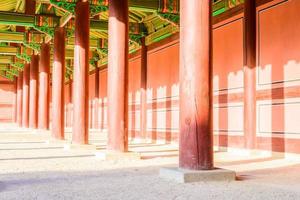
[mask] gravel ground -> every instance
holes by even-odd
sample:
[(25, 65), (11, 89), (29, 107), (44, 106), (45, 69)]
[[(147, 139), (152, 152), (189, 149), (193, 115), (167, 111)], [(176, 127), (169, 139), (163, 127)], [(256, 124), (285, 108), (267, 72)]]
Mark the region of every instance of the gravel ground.
[(96, 199), (100, 199), (149, 200), (160, 199), (164, 200), (175, 199), (201, 199), (205, 200), (214, 199), (261, 199), (265, 200), (282, 199), (300, 199), (300, 160), (292, 158), (286, 159), (234, 156), (227, 153), (216, 153), (216, 165), (237, 171), (238, 180), (234, 182), (218, 182), (182, 184), (162, 180), (158, 176), (159, 169), (163, 166), (176, 166), (178, 157), (175, 145), (137, 144), (131, 144), (131, 150), (142, 153), (143, 160), (124, 159), (117, 161), (102, 161), (94, 156), (94, 150), (64, 150), (62, 143), (44, 142), (50, 139), (48, 134), (19, 132), (9, 133), (0, 130), (0, 199), (38, 199), (42, 200), (53, 199)]

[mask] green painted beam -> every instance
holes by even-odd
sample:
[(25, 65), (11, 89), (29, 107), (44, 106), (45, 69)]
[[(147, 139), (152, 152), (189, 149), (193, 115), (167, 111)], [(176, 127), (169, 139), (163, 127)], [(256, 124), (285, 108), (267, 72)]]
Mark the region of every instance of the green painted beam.
[(221, 14), (227, 11), (232, 8), (242, 4), (244, 3), (244, 0), (222, 0), (215, 2), (213, 5), (213, 16), (216, 16)]
[[(75, 38), (73, 37), (69, 37), (71, 38), (67, 38), (67, 48), (73, 48), (75, 45)], [(99, 39), (90, 39), (90, 48), (92, 49), (96, 49), (98, 47)]]
[[(35, 23), (36, 17), (41, 16), (43, 15), (36, 15), (38, 16), (23, 14), (19, 13), (7, 12), (0, 12), (0, 24), (5, 25), (14, 25), (18, 26), (35, 27)], [(91, 30), (106, 31), (108, 30), (108, 23), (107, 21), (99, 20), (91, 20), (90, 24), (90, 28)], [(132, 24), (131, 26), (140, 26), (133, 23)]]
[(19, 70), (20, 71), (22, 71), (24, 68), (24, 64), (22, 63), (17, 63), (19, 62), (15, 63), (11, 63), (10, 65), (15, 68)]
[(159, 7), (159, 0), (129, 0), (129, 8), (130, 10), (134, 10), (148, 12), (154, 12), (158, 11)]
[(10, 12), (0, 12), (0, 24), (9, 25), (25, 26), (29, 27), (33, 27), (35, 20), (35, 16), (33, 15), (27, 15), (18, 13)]
[(90, 30), (105, 31), (107, 32), (108, 30), (108, 23), (107, 21), (97, 20), (91, 20), (90, 23)]
[(18, 76), (19, 75), (19, 71), (15, 69), (9, 69), (5, 71), (7, 72), (5, 73), (7, 73), (13, 76)]
[(60, 25), (58, 26), (63, 27), (70, 21), (70, 19), (74, 16), (70, 13), (67, 13), (67, 11), (60, 19)]
[(3, 64), (9, 64), (13, 62), (13, 56), (0, 56), (0, 63)]
[(37, 52), (40, 52), (41, 46), (39, 43), (35, 43), (31, 42), (32, 43), (23, 42), (23, 44), (24, 46), (33, 50)]
[[(37, 16), (24, 14), (19, 13), (7, 12), (0, 12), (0, 24), (3, 25), (14, 25), (18, 26), (35, 27), (35, 17)], [(107, 21), (97, 20), (91, 20), (90, 25), (90, 29), (92, 30), (103, 31), (107, 31), (108, 29), (108, 23)]]
[(13, 81), (13, 78), (10, 76), (6, 74), (5, 70), (0, 70), (0, 76), (1, 76), (11, 81)]
[(74, 57), (74, 50), (72, 49), (66, 49), (65, 55), (66, 59), (73, 59)]
[(6, 42), (19, 43), (23, 43), (24, 39), (24, 33), (16, 32), (4, 31), (0, 31), (0, 42)]
[(157, 42), (174, 34), (175, 33), (179, 32), (179, 27), (175, 26), (174, 26), (170, 24), (170, 25), (167, 26), (147, 36), (146, 37), (146, 44), (147, 46), (155, 42)]
[(17, 47), (7, 46), (0, 46), (0, 55), (16, 55), (18, 53), (18, 49)]
[(18, 53), (16, 56), (17, 58), (26, 62), (30, 62), (31, 60), (31, 56), (28, 55), (24, 53), (22, 54)]
[[(159, 6), (159, 0), (130, 0), (129, 3), (129, 9), (132, 10), (136, 10), (150, 12), (155, 12), (158, 10)], [(76, 4), (76, 0), (48, 0), (49, 4), (50, 3), (54, 6), (66, 12), (73, 13), (74, 13)], [(94, 15), (101, 12), (105, 11), (109, 8), (108, 7), (104, 2), (100, 1), (96, 1), (90, 0), (91, 15)]]
[(9, 66), (9, 65), (4, 63), (0, 63), (0, 70), (8, 70)]

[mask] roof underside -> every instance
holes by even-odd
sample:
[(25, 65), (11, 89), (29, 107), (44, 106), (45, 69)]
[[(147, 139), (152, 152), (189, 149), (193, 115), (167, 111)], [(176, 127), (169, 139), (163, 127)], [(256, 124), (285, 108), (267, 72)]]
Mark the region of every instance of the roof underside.
[[(48, 40), (52, 45), (52, 40), (55, 26), (63, 26), (66, 28), (68, 36), (66, 46), (66, 80), (71, 80), (73, 70), (74, 28), (74, 8), (77, 0), (36, 0), (36, 4), (35, 15), (24, 14), (25, 10), (25, 0), (7, 0), (1, 2), (0, 7), (0, 75), (12, 80), (22, 71), (25, 63), (30, 61), (30, 55), (33, 53), (39, 53), (41, 43)], [(141, 38), (145, 36), (146, 45), (152, 44), (179, 32), (179, 0), (129, 0), (129, 49), (130, 53), (137, 51), (141, 45)], [(96, 67), (102, 67), (106, 65), (107, 61), (107, 44), (108, 36), (107, 32), (108, 26), (108, 0), (89, 0), (91, 12), (90, 37), (90, 68), (91, 72)], [(244, 0), (213, 0), (213, 16), (218, 15), (237, 5), (242, 4)]]

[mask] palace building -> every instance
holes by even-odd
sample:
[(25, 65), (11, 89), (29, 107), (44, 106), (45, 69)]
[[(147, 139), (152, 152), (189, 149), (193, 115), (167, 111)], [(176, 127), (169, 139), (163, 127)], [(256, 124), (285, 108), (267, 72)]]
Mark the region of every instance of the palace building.
[(120, 159), (137, 156), (137, 152), (130, 148), (132, 144), (175, 146), (177, 163), (175, 168), (161, 168), (160, 177), (185, 182), (237, 179), (240, 175), (238, 169), (219, 165), (219, 153), (229, 155), (238, 155), (235, 163), (254, 155), (275, 155), (283, 159), (300, 156), (300, 39), (300, 0), (6, 0), (0, 2), (0, 126), (4, 136), (17, 134), (22, 141), (20, 131), (25, 134), (37, 133), (35, 137), (48, 136), (50, 143), (64, 144), (79, 150), (98, 148), (93, 138), (105, 138), (102, 157), (116, 157)]

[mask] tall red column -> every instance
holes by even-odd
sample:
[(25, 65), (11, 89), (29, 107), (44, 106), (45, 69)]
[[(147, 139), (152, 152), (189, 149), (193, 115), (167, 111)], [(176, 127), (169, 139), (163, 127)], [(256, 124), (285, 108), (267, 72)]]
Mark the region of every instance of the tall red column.
[(109, 150), (125, 152), (128, 151), (128, 121), (127, 117), (128, 109), (128, 0), (118, 1), (120, 0), (109, 0), (109, 27), (108, 33), (109, 37), (108, 48), (108, 129), (109, 133), (108, 142), (108, 148)]
[(14, 100), (13, 109), (13, 120), (12, 118), (13, 123), (17, 123), (17, 87), (18, 81), (16, 77), (14, 80), (14, 89), (13, 102)]
[(64, 139), (64, 82), (65, 74), (64, 76), (65, 70), (65, 31), (63, 27), (59, 27), (61, 28), (56, 28), (54, 36), (54, 59), (52, 77), (52, 136), (56, 138), (57, 139)]
[(72, 98), (72, 90), (73, 86), (72, 88), (73, 84), (72, 81), (70, 81), (68, 87), (69, 98), (69, 102), (67, 104), (67, 119), (68, 119), (67, 123), (67, 127), (72, 127), (72, 121), (73, 123), (72, 116), (73, 109)]
[(29, 127), (35, 129), (37, 128), (37, 124), (38, 120), (37, 116), (38, 112), (38, 72), (39, 56), (37, 55), (33, 55), (31, 56), (30, 75), (30, 85), (29, 104)]
[(49, 81), (50, 61), (50, 45), (47, 43), (45, 43), (41, 45), (41, 53), (39, 67), (39, 94), (38, 103), (39, 107), (38, 112), (38, 128), (41, 129), (45, 130), (49, 129)]
[(179, 168), (195, 170), (206, 170), (213, 169), (213, 159), (212, 104), (212, 64), (211, 60), (212, 56), (211, 19), (211, 1), (203, 0), (181, 0), (180, 21), (180, 72), (180, 135), (179, 158)]
[(23, 72), (20, 72), (18, 77), (17, 78), (17, 122), (18, 126), (22, 126), (22, 103), (23, 87)]
[(29, 83), (30, 69), (30, 65), (31, 64), (27, 63), (24, 65), (23, 78), (23, 87), (22, 92), (23, 90), (22, 101), (22, 127), (27, 128), (29, 127)]
[[(94, 120), (93, 124), (93, 128), (97, 129), (100, 128), (99, 125), (99, 93), (100, 95), (99, 86), (99, 69), (98, 66), (95, 70), (95, 96), (94, 105), (93, 120)], [(96, 65), (97, 67), (97, 64)]]
[(88, 144), (88, 124), (89, 120), (88, 111), (88, 90), (89, 60), (89, 35), (90, 21), (89, 2), (82, 0), (77, 2), (75, 10), (75, 41), (74, 64), (73, 89), (74, 87), (73, 96), (73, 137), (72, 139), (74, 143), (81, 144)]
[(34, 0), (25, 0), (25, 14), (29, 14), (34, 15), (35, 13), (36, 5), (36, 1)]
[(147, 126), (146, 128), (147, 122), (147, 47), (145, 43), (145, 38), (142, 38), (141, 55), (141, 98), (140, 102), (141, 108), (140, 106), (141, 120), (140, 129), (141, 133), (140, 136), (144, 139), (146, 138), (147, 130)]
[(255, 1), (251, 0), (246, 0), (244, 3), (244, 120), (245, 148), (250, 149), (254, 149), (256, 146), (256, 86), (256, 5)]

